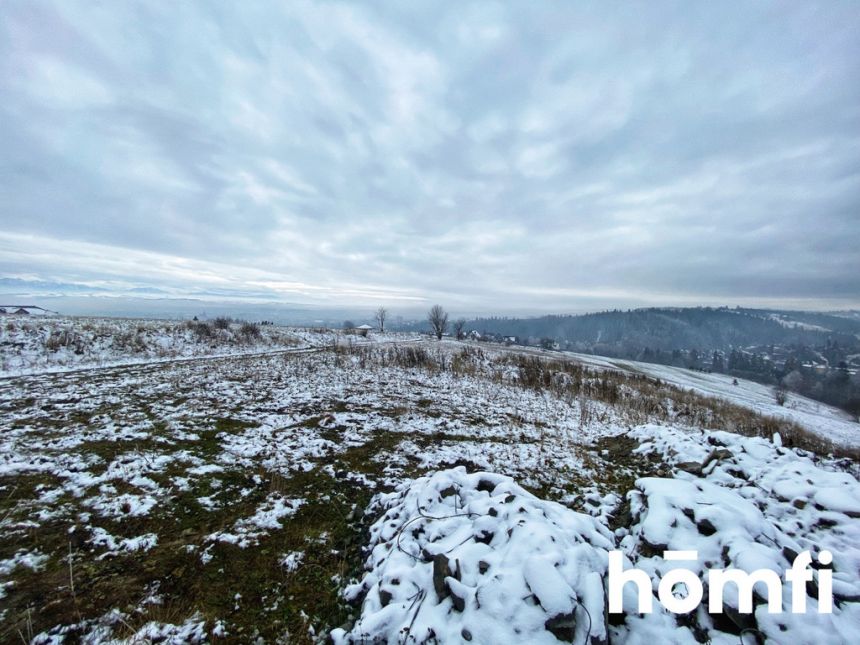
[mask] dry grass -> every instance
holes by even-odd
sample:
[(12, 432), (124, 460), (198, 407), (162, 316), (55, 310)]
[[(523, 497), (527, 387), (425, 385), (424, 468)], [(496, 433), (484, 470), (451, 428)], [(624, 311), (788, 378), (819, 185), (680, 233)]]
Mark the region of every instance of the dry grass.
[(482, 376), (499, 383), (503, 382), (538, 391), (547, 392), (567, 402), (579, 401), (583, 424), (587, 423), (594, 412), (588, 408), (588, 401), (597, 401), (610, 405), (630, 425), (659, 421), (672, 422), (714, 430), (724, 430), (746, 436), (771, 437), (778, 432), (786, 446), (799, 448), (823, 455), (828, 455), (860, 461), (860, 450), (839, 446), (791, 421), (767, 416), (719, 398), (706, 396), (671, 385), (649, 376), (618, 371), (589, 368), (571, 359), (563, 359), (510, 352), (490, 357), (480, 348), (467, 346), (455, 351), (447, 350), (441, 345), (431, 349), (412, 345), (381, 347), (348, 345), (337, 350), (355, 357), (360, 368), (394, 366), (409, 369), (421, 369), (432, 373), (449, 372), (459, 376)]

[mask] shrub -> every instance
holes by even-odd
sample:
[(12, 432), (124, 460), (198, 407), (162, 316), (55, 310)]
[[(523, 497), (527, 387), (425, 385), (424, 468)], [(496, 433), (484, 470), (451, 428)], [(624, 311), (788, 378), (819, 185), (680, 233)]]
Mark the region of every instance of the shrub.
[(779, 406), (783, 406), (786, 402), (787, 398), (787, 390), (784, 386), (780, 385), (774, 388), (774, 397), (776, 402)]
[(259, 339), (261, 336), (261, 332), (259, 327), (256, 323), (248, 322), (243, 322), (240, 327), (239, 332), (242, 337), (248, 340), (255, 339)]
[(216, 317), (212, 323), (215, 329), (224, 330), (229, 329), (232, 321), (229, 317)]
[(208, 323), (204, 322), (198, 322), (196, 323), (192, 323), (191, 327), (195, 334), (198, 340), (203, 340), (211, 337), (213, 333), (213, 329)]

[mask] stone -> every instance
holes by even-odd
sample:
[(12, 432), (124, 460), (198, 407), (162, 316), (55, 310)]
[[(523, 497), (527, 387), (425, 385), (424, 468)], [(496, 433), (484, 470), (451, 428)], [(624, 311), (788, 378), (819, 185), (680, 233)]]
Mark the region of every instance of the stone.
[(707, 519), (702, 519), (696, 523), (697, 529), (701, 535), (708, 536), (713, 535), (717, 531), (716, 527)]
[(433, 581), (434, 589), (440, 602), (448, 596), (449, 592), (445, 579), (449, 574), (449, 559), (443, 554), (438, 554), (433, 557)]
[(684, 471), (697, 476), (701, 476), (703, 469), (703, 464), (697, 462), (689, 461), (687, 462), (683, 462), (676, 464), (676, 468), (680, 470)]
[(575, 617), (573, 612), (556, 615), (548, 619), (545, 623), (545, 629), (554, 635), (559, 641), (573, 642), (575, 637), (576, 622)]
[(484, 491), (490, 493), (495, 489), (495, 484), (488, 480), (481, 479), (476, 487), (478, 491)]
[(440, 497), (444, 499), (445, 498), (455, 495), (457, 492), (454, 486), (452, 485), (446, 488), (439, 491)]
[(384, 589), (380, 589), (379, 594), (380, 602), (382, 607), (386, 607), (389, 604), (393, 597), (392, 593)]

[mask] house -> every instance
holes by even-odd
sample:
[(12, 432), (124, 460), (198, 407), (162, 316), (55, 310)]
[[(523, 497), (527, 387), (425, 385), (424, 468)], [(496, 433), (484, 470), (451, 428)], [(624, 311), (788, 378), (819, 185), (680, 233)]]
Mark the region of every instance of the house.
[(368, 334), (374, 328), (366, 323), (355, 328), (356, 333), (366, 338)]
[(13, 312), (16, 315), (30, 315), (30, 312), (26, 309), (22, 307), (19, 308)]

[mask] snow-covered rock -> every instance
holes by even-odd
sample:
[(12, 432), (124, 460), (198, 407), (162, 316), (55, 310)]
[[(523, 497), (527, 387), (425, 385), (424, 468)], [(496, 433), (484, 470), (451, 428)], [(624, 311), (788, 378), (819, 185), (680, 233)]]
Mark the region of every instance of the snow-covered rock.
[(606, 641), (604, 578), (613, 541), (610, 531), (596, 519), (533, 496), (508, 477), (482, 472), (469, 474), (461, 467), (414, 480), (393, 493), (376, 497), (375, 507), (386, 511), (371, 529), (370, 553), (365, 578), (345, 591), (348, 599), (364, 598), (361, 617), (350, 631), (334, 630), (335, 643), (396, 642), (408, 635), (420, 643), (435, 638), (437, 642), (515, 643), (557, 643), (558, 639), (597, 643)]

